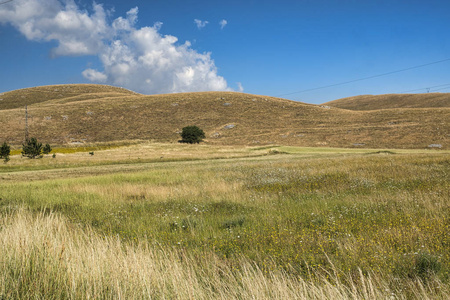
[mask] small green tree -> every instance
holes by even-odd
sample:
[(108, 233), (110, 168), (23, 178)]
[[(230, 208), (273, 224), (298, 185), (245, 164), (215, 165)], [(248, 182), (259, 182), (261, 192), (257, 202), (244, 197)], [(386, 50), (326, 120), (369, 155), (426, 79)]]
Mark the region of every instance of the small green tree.
[(42, 150), (43, 154), (49, 154), (52, 150), (51, 146), (47, 143), (47, 145), (46, 143)]
[(188, 143), (192, 144), (196, 143), (200, 143), (205, 136), (205, 134), (203, 130), (196, 126), (188, 126), (183, 128), (181, 134), (182, 139), (178, 142), (184, 143)]
[(25, 156), (29, 158), (33, 159), (37, 157), (43, 157), (41, 156), (42, 148), (42, 143), (39, 143), (36, 138), (31, 138), (24, 144), (22, 146), (22, 156)]
[(10, 146), (5, 141), (1, 147), (0, 148), (0, 159), (2, 158), (4, 159), (5, 163), (9, 161), (10, 150)]

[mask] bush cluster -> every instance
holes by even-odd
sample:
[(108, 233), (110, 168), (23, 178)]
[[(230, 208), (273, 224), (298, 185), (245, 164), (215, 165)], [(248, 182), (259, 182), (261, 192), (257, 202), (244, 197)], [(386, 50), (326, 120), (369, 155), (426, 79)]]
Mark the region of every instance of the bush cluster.
[(43, 154), (49, 154), (52, 150), (51, 146), (47, 143), (43, 148), (42, 143), (38, 142), (36, 138), (33, 137), (27, 141), (22, 146), (22, 155), (31, 159), (38, 158), (36, 157), (41, 158)]

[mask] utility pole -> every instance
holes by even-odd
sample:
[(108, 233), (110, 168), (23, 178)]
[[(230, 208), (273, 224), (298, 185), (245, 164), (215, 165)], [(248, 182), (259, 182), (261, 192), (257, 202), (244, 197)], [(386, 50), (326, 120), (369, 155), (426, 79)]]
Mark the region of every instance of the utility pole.
[(25, 107), (25, 142), (28, 142), (29, 138), (28, 129), (28, 120), (27, 105)]

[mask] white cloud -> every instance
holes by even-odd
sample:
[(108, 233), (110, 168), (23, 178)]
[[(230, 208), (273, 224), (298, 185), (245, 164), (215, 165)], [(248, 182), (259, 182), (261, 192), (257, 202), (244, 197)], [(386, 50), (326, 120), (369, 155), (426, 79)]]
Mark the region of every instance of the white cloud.
[[(177, 37), (169, 35), (162, 35), (158, 33), (163, 23), (157, 22), (151, 27), (137, 27), (138, 11), (137, 7), (128, 11), (125, 17), (119, 17), (111, 22), (107, 22), (110, 12), (105, 11), (102, 5), (94, 3), (91, 11), (81, 10), (73, 0), (16, 0), (6, 5), (0, 6), (0, 23), (9, 23), (20, 31), (27, 39), (35, 41), (55, 41), (59, 44), (52, 51), (53, 56), (76, 55), (97, 55), (103, 65), (103, 70), (86, 69), (81, 73), (85, 78), (93, 82), (103, 83), (122, 86), (139, 92), (147, 94), (197, 91), (220, 90), (230, 90), (225, 79), (217, 74), (217, 69), (210, 53), (200, 53), (192, 49), (190, 42), (179, 43)], [(203, 28), (209, 22), (198, 20)]]
[(219, 22), (221, 29), (222, 29), (228, 24), (227, 20), (224, 19)]
[(161, 23), (154, 26), (135, 29), (122, 35), (100, 54), (100, 58), (103, 64), (109, 83), (126, 87), (136, 91), (143, 91), (147, 93), (165, 93), (212, 90), (229, 90), (223, 77), (217, 75), (217, 69), (209, 53), (199, 53), (190, 48), (190, 43), (177, 45), (178, 38), (169, 35), (163, 36), (158, 32)]
[(63, 3), (57, 0), (16, 0), (6, 5), (0, 7), (0, 23), (9, 23), (20, 31), (27, 39), (37, 41), (46, 41), (57, 40), (58, 46), (51, 51), (54, 56), (73, 55), (90, 55), (98, 53), (103, 45), (103, 40), (112, 37), (112, 32), (111, 27), (106, 24), (106, 14), (102, 6), (98, 4), (93, 3), (93, 12), (90, 16), (86, 11), (79, 10), (73, 0), (67, 0)]
[(241, 82), (237, 82), (238, 90), (238, 91), (242, 93), (244, 90), (243, 86), (242, 86)]
[(201, 29), (205, 27), (209, 22), (207, 21), (203, 21), (198, 19), (194, 19), (194, 23), (195, 23), (198, 29)]
[(132, 29), (135, 25), (137, 21), (138, 7), (135, 7), (127, 12), (127, 16), (126, 19), (120, 17), (114, 20), (112, 24), (113, 29), (117, 31), (122, 30), (132, 30)]
[(88, 68), (82, 72), (82, 75), (89, 80), (95, 82), (105, 83), (107, 81), (107, 77), (104, 73)]

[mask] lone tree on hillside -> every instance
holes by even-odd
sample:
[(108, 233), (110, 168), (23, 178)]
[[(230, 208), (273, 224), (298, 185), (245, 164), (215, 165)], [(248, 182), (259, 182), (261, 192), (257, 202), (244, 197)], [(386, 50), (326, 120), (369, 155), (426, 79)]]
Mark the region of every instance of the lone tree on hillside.
[(29, 158), (33, 159), (37, 157), (42, 157), (42, 143), (39, 143), (36, 138), (31, 138), (24, 144), (22, 146), (22, 156), (25, 156)]
[(205, 134), (203, 130), (196, 126), (188, 126), (183, 128), (181, 134), (182, 140), (178, 141), (181, 143), (188, 143), (192, 144), (196, 143), (200, 143), (205, 136)]
[(5, 163), (9, 161), (10, 150), (10, 146), (5, 141), (1, 147), (0, 148), (0, 159), (2, 158), (4, 159)]

